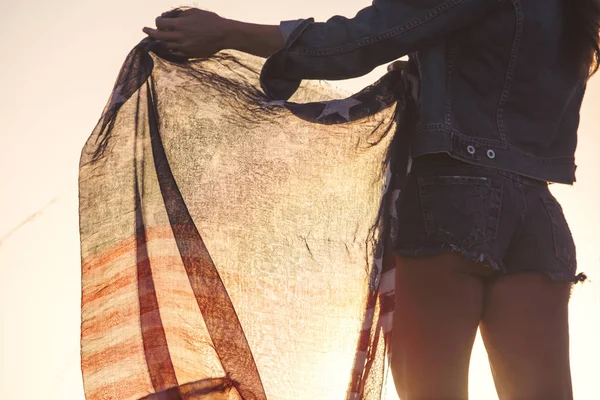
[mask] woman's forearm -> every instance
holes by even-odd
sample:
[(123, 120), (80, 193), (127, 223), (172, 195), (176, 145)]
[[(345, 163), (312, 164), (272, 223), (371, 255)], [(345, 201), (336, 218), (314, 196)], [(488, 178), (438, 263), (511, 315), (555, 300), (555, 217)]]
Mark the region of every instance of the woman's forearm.
[(257, 56), (266, 58), (278, 50), (284, 48), (284, 41), (278, 25), (263, 25), (247, 23), (233, 20), (224, 20), (225, 28), (227, 33), (225, 41), (226, 48), (240, 51)]

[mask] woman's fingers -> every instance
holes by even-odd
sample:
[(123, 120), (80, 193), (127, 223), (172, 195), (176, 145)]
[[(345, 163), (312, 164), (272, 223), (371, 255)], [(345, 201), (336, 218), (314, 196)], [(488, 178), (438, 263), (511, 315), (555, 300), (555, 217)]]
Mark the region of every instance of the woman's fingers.
[(181, 45), (177, 43), (165, 41), (162, 41), (160, 42), (164, 48), (172, 52), (175, 51), (181, 51)]
[(175, 30), (177, 23), (176, 18), (157, 17), (155, 21), (156, 25), (159, 30), (168, 31), (170, 31)]
[(196, 9), (192, 9), (176, 14), (172, 13), (168, 15), (177, 15), (172, 17), (165, 17), (161, 16), (155, 19), (157, 29), (146, 27), (142, 30), (152, 39), (158, 41), (161, 48), (168, 52), (179, 51), (178, 55), (184, 55), (191, 58), (197, 58), (210, 57), (228, 46), (225, 42), (227, 38), (227, 26), (224, 22), (225, 20), (214, 13)]
[(177, 42), (181, 39), (181, 35), (177, 33), (173, 32), (158, 30), (146, 27), (142, 30), (151, 38), (157, 40), (165, 42)]
[(182, 47), (183, 45), (181, 41), (181, 35), (173, 32), (160, 30), (151, 29), (146, 27), (143, 30), (149, 37), (159, 42), (162, 47), (170, 53), (176, 56), (187, 58), (187, 54), (184, 53)]

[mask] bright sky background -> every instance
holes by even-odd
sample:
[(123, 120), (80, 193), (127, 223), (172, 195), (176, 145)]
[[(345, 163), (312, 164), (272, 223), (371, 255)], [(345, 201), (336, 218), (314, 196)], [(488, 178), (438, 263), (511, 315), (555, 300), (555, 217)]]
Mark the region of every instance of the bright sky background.
[[(4, 400), (42, 399), (53, 400), (83, 400), (83, 392), (79, 364), (80, 284), (77, 181), (79, 155), (85, 141), (92, 131), (107, 100), (120, 67), (130, 49), (143, 38), (142, 26), (153, 26), (154, 18), (164, 11), (180, 5), (176, 2), (156, 0), (101, 1), (65, 0), (58, 2), (18, 0), (10, 2), (2, 0), (0, 19), (0, 45), (3, 55), (0, 65), (0, 132), (2, 143), (0, 150), (0, 398)], [(578, 157), (578, 183), (573, 187), (557, 187), (553, 190), (562, 202), (578, 246), (580, 269), (588, 273), (592, 281), (576, 288), (571, 305), (572, 365), (576, 400), (600, 399), (600, 289), (600, 221), (598, 180), (600, 144), (600, 77), (592, 82), (583, 108)], [(312, 0), (243, 0), (207, 0), (187, 5), (213, 10), (226, 17), (252, 22), (277, 24), (281, 20), (314, 16), (319, 21), (336, 14), (351, 16), (357, 10), (370, 4), (370, 0), (351, 0), (331, 2)], [(482, 345), (478, 340), (471, 367), (471, 398), (476, 399), (497, 399)], [(360, 89), (384, 73), (382, 66), (369, 76), (335, 84), (346, 90)], [(17, 226), (40, 210), (39, 214), (15, 231)]]

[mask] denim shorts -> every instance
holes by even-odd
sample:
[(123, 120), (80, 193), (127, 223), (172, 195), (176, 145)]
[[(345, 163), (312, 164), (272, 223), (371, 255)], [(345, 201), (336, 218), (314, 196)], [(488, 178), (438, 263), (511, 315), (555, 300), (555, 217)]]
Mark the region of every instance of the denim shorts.
[(419, 256), (434, 255), (446, 251), (457, 252), (469, 260), (481, 265), (481, 277), (490, 278), (504, 274), (541, 273), (555, 281), (578, 282), (586, 279), (584, 274), (575, 275), (577, 267), (575, 245), (561, 206), (549, 190), (548, 183), (525, 177), (518, 174), (469, 164), (444, 155), (425, 155), (414, 160), (405, 189), (396, 204), (398, 229), (396, 241), (396, 253), (403, 256)]

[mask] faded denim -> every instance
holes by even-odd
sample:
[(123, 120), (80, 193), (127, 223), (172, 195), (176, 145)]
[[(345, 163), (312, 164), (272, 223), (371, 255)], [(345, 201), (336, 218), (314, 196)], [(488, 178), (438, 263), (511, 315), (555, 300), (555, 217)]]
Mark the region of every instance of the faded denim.
[(446, 155), (430, 155), (415, 159), (405, 191), (396, 204), (399, 231), (397, 236), (396, 253), (405, 256), (418, 256), (433, 255), (448, 251), (460, 253), (464, 257), (481, 265), (480, 276), (491, 279), (506, 274), (541, 273), (555, 281), (575, 283), (586, 279), (585, 274), (576, 275), (577, 266), (575, 245), (561, 206), (549, 191), (547, 183), (516, 174), (487, 167), (476, 166), (456, 160)]
[(580, 110), (586, 87), (586, 75), (564, 57), (563, 0), (375, 0), (371, 6), (362, 10), (352, 19), (336, 16), (324, 23), (317, 23), (312, 19), (281, 22), (281, 31), (286, 40), (285, 48), (273, 54), (266, 62), (261, 75), (262, 88), (273, 99), (287, 99), (294, 93), (302, 79), (323, 79), (336, 80), (356, 77), (367, 73), (377, 66), (407, 55), (420, 79), (419, 122), (411, 147), (412, 157), (435, 153), (448, 153), (453, 157), (470, 163), (513, 172), (540, 180), (571, 184), (575, 179), (575, 153)]

